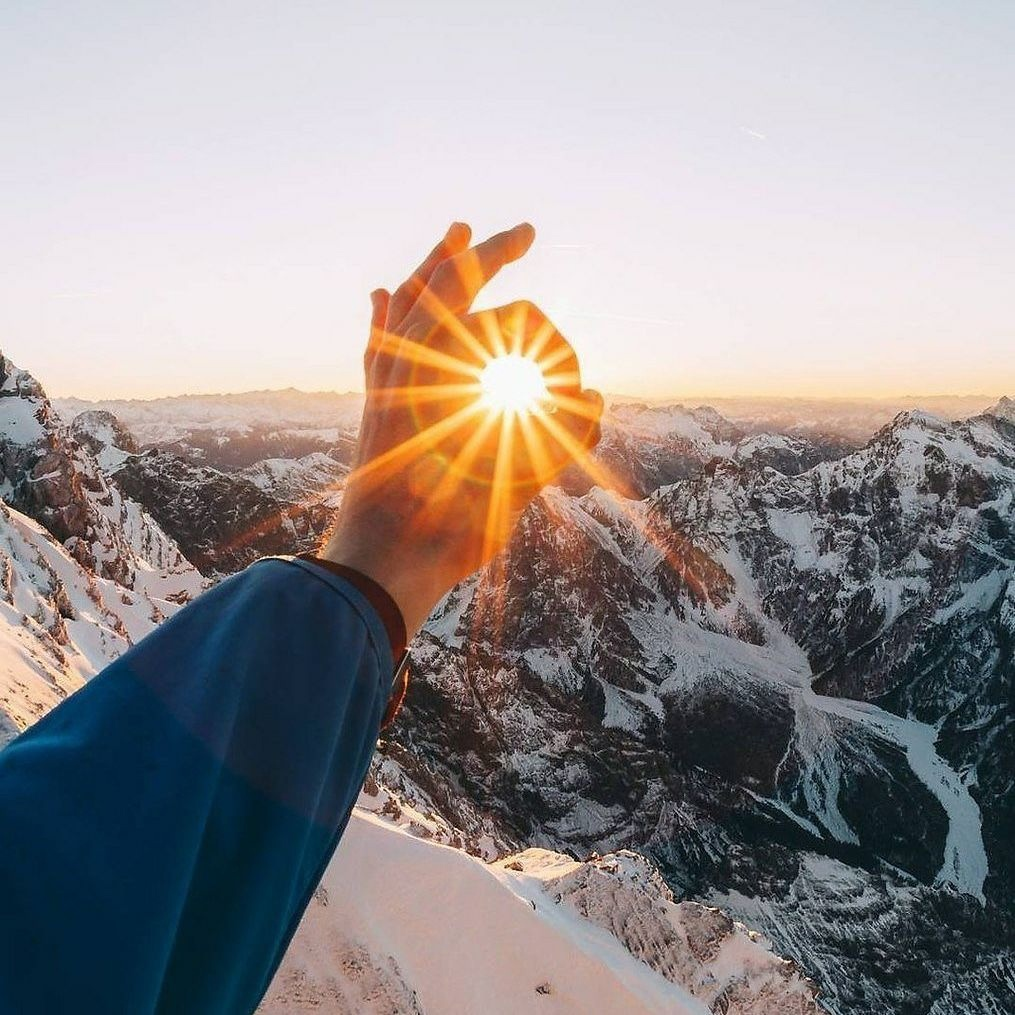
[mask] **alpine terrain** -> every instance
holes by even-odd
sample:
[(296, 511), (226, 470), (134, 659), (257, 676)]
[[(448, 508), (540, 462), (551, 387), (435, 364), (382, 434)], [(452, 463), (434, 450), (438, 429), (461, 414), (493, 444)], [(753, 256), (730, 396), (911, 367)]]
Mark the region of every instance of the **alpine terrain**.
[[(263, 1005), (263, 1011), (868, 1013), (975, 1015), (1015, 1010), (1015, 734), (1015, 413), (1007, 400), (955, 422), (910, 407), (891, 418), (837, 407), (832, 418), (777, 410), (614, 404), (591, 476), (573, 469), (527, 511), (506, 554), (446, 596), (415, 643), (409, 699), (380, 748), (354, 820)], [(5, 737), (13, 735), (203, 587), (261, 555), (311, 549), (326, 531), (352, 458), (359, 404), (355, 396), (278, 392), (110, 403), (50, 402), (32, 377), (0, 359), (0, 565), (3, 575), (0, 689)]]
[[(465, 850), (466, 836), (432, 810), (415, 807), (425, 795), (401, 773), (392, 787), (380, 762), (261, 1009), (271, 1013), (318, 1011), (333, 1013), (571, 1012), (704, 1014), (710, 1011), (812, 1015), (821, 1012), (814, 985), (794, 963), (773, 953), (766, 939), (710, 905), (675, 898), (657, 870), (644, 856), (628, 851), (578, 860), (543, 849), (518, 850), (491, 864)], [(209, 577), (203, 577), (147, 509), (126, 494), (120, 475), (145, 453), (132, 433), (112, 414), (87, 410), (68, 423), (59, 417), (37, 381), (0, 356), (0, 453), (4, 499), (0, 511), (0, 747), (209, 584), (225, 557), (201, 558)], [(202, 487), (207, 483), (264, 488), (275, 503), (299, 506), (330, 503), (339, 495), (322, 476), (344, 474), (343, 445), (337, 441), (332, 455), (306, 447), (298, 460), (271, 458), (240, 464), (232, 474), (204, 465), (188, 475), (197, 489), (178, 488), (178, 496), (195, 495), (196, 524), (217, 504)], [(299, 530), (282, 521), (279, 530), (298, 540)]]

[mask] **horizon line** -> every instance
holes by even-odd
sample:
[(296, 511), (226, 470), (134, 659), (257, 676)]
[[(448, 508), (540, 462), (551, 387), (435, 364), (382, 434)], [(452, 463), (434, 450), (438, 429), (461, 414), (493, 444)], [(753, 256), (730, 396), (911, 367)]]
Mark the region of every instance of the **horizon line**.
[[(659, 395), (637, 394), (621, 391), (603, 391), (606, 399), (650, 403), (694, 401), (698, 402), (721, 401), (773, 401), (796, 402), (807, 401), (830, 402), (891, 402), (922, 399), (991, 400), (996, 401), (1009, 396), (1002, 392), (997, 394), (981, 392), (939, 392), (880, 394), (852, 394), (718, 393), (677, 392)], [(139, 396), (114, 395), (91, 397), (72, 394), (48, 394), (50, 400), (71, 401), (96, 404), (114, 402), (149, 402), (195, 398), (208, 399), (290, 394), (312, 397), (330, 396), (342, 398), (365, 397), (365, 391), (354, 389), (323, 389), (309, 390), (290, 385), (278, 388), (257, 388), (238, 391), (186, 391), (174, 394)]]

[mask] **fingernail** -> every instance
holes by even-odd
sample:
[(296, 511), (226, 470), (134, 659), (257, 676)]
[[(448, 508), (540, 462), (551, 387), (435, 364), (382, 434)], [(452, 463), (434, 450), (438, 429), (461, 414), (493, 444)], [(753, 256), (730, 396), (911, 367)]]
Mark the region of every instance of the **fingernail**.
[(385, 291), (381, 288), (378, 288), (370, 293), (370, 299), (372, 304), (376, 305), (383, 299)]
[(465, 222), (455, 221), (449, 227), (446, 234), (445, 239), (450, 240), (462, 237), (466, 234), (471, 232), (470, 228)]

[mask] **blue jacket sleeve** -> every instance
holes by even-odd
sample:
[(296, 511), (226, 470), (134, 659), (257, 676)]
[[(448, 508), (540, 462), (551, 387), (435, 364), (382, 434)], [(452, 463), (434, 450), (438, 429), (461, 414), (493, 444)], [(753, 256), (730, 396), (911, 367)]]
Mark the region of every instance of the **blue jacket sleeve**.
[(379, 615), (353, 585), (308, 562), (267, 559), (203, 594), (0, 752), (0, 1013), (248, 1013), (259, 1003), (346, 823), (369, 764), (389, 692), (394, 661)]

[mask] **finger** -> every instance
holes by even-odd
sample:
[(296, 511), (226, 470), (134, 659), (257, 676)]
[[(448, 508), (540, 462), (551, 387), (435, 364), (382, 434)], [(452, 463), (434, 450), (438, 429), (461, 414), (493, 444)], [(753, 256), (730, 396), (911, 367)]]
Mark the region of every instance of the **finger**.
[(384, 332), (391, 295), (386, 289), (380, 288), (372, 292), (370, 296), (372, 307), (369, 338), (364, 357), (364, 368), (368, 378), (378, 354)]
[(459, 314), (467, 311), (483, 287), (506, 265), (520, 258), (528, 251), (535, 237), (535, 230), (529, 223), (522, 223), (509, 230), (497, 234), (441, 263), (433, 273), (427, 288), (420, 296), (421, 307), (433, 318), (439, 320), (446, 314)]
[(601, 420), (604, 404), (602, 397), (596, 390), (588, 389), (575, 396), (564, 396), (559, 399), (561, 411), (542, 415), (540, 419), (544, 436), (544, 452), (547, 462), (540, 478), (543, 483), (549, 482), (572, 464), (576, 464), (596, 480), (600, 470), (592, 462), (588, 454), (601, 439)]
[(574, 349), (549, 318), (535, 305), (527, 301), (519, 301), (496, 309), (497, 327), (492, 333), (489, 327), (483, 330), (492, 355), (520, 354), (534, 361), (540, 368), (551, 397), (558, 393), (575, 396), (580, 394), (582, 390), (578, 360)]
[(371, 323), (371, 329), (376, 330), (384, 328), (391, 299), (391, 295), (386, 289), (380, 288), (371, 292), (370, 297), (372, 306)]
[(466, 223), (454, 222), (449, 228), (446, 233), (415, 271), (396, 291), (389, 304), (387, 326), (390, 330), (398, 327), (411, 309), (441, 263), (466, 249), (471, 239), (471, 229)]

